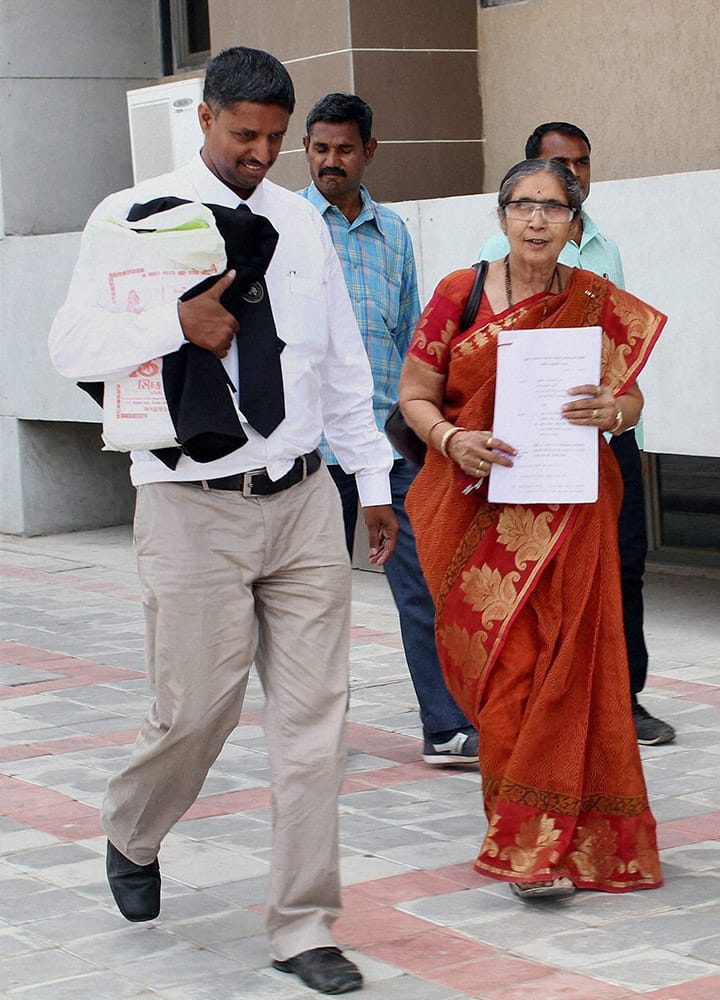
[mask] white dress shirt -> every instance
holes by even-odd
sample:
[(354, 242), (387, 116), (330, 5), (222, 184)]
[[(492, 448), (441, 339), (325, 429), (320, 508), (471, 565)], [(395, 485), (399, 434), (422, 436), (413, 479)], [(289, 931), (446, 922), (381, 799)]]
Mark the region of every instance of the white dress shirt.
[[(394, 457), (385, 436), (377, 429), (373, 414), (373, 378), (336, 253), (322, 217), (305, 199), (264, 179), (245, 203), (253, 211), (268, 218), (280, 236), (265, 277), (278, 335), (287, 344), (281, 355), (286, 417), (267, 440), (243, 422), (249, 441), (241, 448), (214, 462), (198, 463), (183, 455), (173, 471), (148, 451), (132, 452), (132, 483), (209, 479), (265, 467), (273, 480), (287, 473), (295, 458), (316, 448), (323, 430), (343, 468), (356, 476), (362, 506), (390, 503), (389, 472)], [(185, 342), (175, 300), (137, 314), (122, 312), (112, 301), (108, 276), (116, 267), (111, 259), (101, 260), (85, 235), (68, 294), (53, 323), (49, 341), (51, 359), (61, 374), (79, 381), (100, 381), (126, 375), (143, 363), (178, 350)], [(242, 200), (208, 170), (199, 154), (183, 168), (109, 196), (95, 210), (90, 219), (125, 219), (132, 204), (166, 196), (236, 208)], [(237, 352), (235, 342), (223, 362), (234, 385), (237, 381)]]

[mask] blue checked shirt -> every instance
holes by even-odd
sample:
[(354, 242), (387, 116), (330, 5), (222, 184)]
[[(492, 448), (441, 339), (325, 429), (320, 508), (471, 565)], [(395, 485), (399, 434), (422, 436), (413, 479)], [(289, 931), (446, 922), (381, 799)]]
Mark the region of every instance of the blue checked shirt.
[[(361, 187), (362, 208), (359, 215), (352, 223), (312, 185), (297, 193), (308, 199), (323, 216), (339, 258), (355, 314), (365, 345), (374, 379), (374, 409), (377, 425), (382, 430), (390, 406), (397, 400), (399, 379), (403, 361), (420, 314), (416, 271), (411, 240), (404, 223), (395, 212), (373, 201), (366, 188)], [(326, 462), (337, 465), (337, 460), (323, 438), (320, 449)]]

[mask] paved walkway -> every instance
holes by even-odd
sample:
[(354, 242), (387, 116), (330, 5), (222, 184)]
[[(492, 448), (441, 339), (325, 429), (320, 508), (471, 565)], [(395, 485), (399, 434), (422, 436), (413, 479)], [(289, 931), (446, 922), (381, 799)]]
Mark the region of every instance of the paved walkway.
[[(355, 570), (348, 774), (341, 801), (344, 914), (336, 927), (339, 940), (365, 972), (367, 1000), (457, 1000), (468, 997), (492, 1000), (616, 1000), (644, 995), (660, 1000), (716, 1000), (720, 995), (720, 678), (718, 630), (719, 577), (651, 572), (647, 580), (647, 634), (653, 674), (643, 704), (678, 728), (676, 744), (642, 750), (662, 850), (666, 887), (619, 896), (583, 892), (561, 903), (527, 906), (512, 898), (505, 886), (476, 874), (471, 865), (483, 833), (479, 779), (475, 771), (432, 770), (421, 763), (417, 716), (389, 591), (382, 575)], [(0, 996), (14, 1000), (161, 998), (165, 1000), (290, 1000), (313, 995), (294, 978), (269, 969), (262, 911), (270, 841), (269, 776), (261, 726), (261, 693), (256, 679), (251, 682), (244, 716), (214, 768), (196, 804), (167, 838), (162, 850), (163, 914), (153, 924), (129, 925), (116, 912), (104, 880), (104, 842), (97, 814), (106, 779), (127, 753), (148, 697), (142, 670), (142, 622), (128, 528), (31, 539), (0, 538), (5, 588), (0, 656)]]

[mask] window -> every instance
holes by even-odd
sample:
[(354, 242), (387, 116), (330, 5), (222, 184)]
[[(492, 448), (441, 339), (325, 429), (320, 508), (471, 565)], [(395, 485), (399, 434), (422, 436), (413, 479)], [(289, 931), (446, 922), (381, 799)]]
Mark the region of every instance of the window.
[(173, 75), (181, 70), (203, 67), (210, 56), (210, 33), (208, 0), (160, 0), (163, 53), (163, 70), (165, 75)]
[(699, 561), (715, 565), (720, 551), (720, 458), (658, 454), (652, 457), (650, 484), (656, 508), (654, 538), (661, 558), (667, 557), (674, 549), (694, 552)]

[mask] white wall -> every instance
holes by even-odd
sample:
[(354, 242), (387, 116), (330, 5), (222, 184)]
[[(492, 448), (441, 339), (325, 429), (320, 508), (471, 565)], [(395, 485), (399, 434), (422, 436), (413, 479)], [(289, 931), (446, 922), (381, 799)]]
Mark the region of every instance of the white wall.
[[(716, 292), (720, 270), (720, 170), (595, 183), (586, 207), (601, 229), (617, 241), (622, 252), (628, 289), (668, 314), (669, 322), (640, 381), (645, 395), (645, 449), (650, 452), (720, 457), (720, 354)], [(7, 446), (2, 457), (3, 478), (28, 470), (22, 452), (30, 430), (17, 434), (12, 421), (98, 423), (100, 409), (83, 393), (53, 370), (47, 354), (47, 334), (52, 317), (64, 298), (79, 243), (79, 234), (0, 238), (0, 408), (6, 444), (16, 441), (18, 450)], [(485, 240), (496, 230), (495, 195), (485, 194), (394, 205), (408, 223), (416, 250), (423, 303), (428, 300), (437, 281), (447, 272), (474, 263)], [(3, 504), (8, 522), (31, 534), (34, 529), (26, 514), (12, 513), (19, 500), (12, 491), (4, 491)], [(25, 490), (38, 488), (43, 462)], [(66, 438), (55, 435), (53, 447), (71, 448)], [(51, 530), (46, 519), (41, 530)]]
[[(720, 312), (716, 300), (720, 266), (720, 170), (594, 183), (585, 208), (602, 230), (620, 245), (628, 290), (668, 314), (669, 320), (640, 381), (646, 400), (644, 415), (645, 449), (650, 452), (720, 457)], [(407, 222), (417, 251), (422, 301), (426, 302), (438, 280), (448, 271), (474, 263), (486, 238), (497, 230), (495, 193), (393, 205)]]

